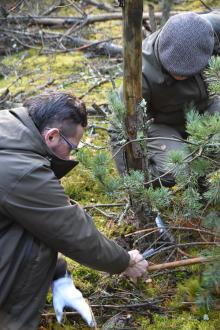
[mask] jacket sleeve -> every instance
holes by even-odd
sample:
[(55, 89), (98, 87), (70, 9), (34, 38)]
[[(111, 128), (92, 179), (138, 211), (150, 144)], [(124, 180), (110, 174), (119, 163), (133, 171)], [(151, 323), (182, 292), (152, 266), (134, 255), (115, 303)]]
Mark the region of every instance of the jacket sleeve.
[(50, 169), (42, 166), (35, 169), (23, 176), (20, 180), (7, 195), (5, 198), (4, 205), (6, 215), (31, 233), (33, 236), (42, 241), (51, 249), (58, 251), (82, 264), (98, 270), (112, 273), (119, 273), (125, 270), (129, 263), (129, 254), (117, 244), (100, 233), (95, 226), (90, 216), (81, 208), (77, 205), (70, 205), (67, 197), (62, 187)]

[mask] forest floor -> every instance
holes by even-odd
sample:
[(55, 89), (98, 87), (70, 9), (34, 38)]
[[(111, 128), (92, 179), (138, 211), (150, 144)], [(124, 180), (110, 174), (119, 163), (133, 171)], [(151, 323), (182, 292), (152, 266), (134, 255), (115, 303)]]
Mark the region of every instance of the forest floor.
[[(113, 329), (186, 330), (220, 330), (220, 319), (218, 305), (215, 309), (209, 310), (199, 303), (200, 281), (204, 266), (183, 267), (179, 269), (152, 273), (147, 278), (141, 279), (134, 283), (124, 276), (111, 276), (90, 269), (68, 259), (69, 268), (72, 272), (75, 284), (89, 301), (97, 322), (97, 329)], [(69, 91), (82, 99), (90, 110), (94, 104), (106, 110), (107, 95), (114, 85), (118, 88), (122, 81), (123, 69), (122, 56), (115, 57), (99, 55), (89, 50), (85, 52), (79, 50), (70, 52), (54, 52), (50, 54), (44, 54), (41, 49), (36, 47), (23, 50), (0, 58), (0, 68), (2, 72), (0, 82), (0, 88), (3, 92), (8, 87), (10, 96), (4, 107), (19, 106), (26, 97), (48, 90), (56, 89)], [(76, 201), (84, 207), (92, 216), (98, 228), (107, 236), (114, 239), (128, 249), (138, 246), (146, 250), (157, 237), (155, 230), (149, 230), (150, 227), (136, 228), (133, 221), (134, 215), (131, 210), (125, 211), (128, 198), (126, 192), (118, 197), (111, 192), (107, 191), (105, 186), (99, 181), (93, 171), (82, 163), (62, 180), (66, 192), (72, 200)], [(111, 155), (107, 130), (111, 115), (106, 111), (105, 116), (96, 113), (89, 116), (89, 123), (80, 157), (85, 156), (90, 158), (90, 163), (97, 163), (97, 167), (107, 166), (107, 175), (117, 179), (118, 175)], [(89, 329), (77, 313), (67, 312), (61, 325), (57, 324), (52, 306), (52, 295), (49, 291), (39, 330), (79, 329), (84, 330)], [(80, 36), (90, 40), (111, 40), (122, 46), (122, 24), (120, 20), (96, 23), (86, 26), (80, 31)], [(206, 235), (204, 240), (202, 234), (195, 231), (197, 224), (191, 221), (187, 223), (179, 219), (173, 222), (173, 226), (181, 225), (190, 229), (176, 236), (180, 241), (184, 239), (191, 242), (200, 240), (204, 242), (211, 237)], [(197, 246), (192, 246), (183, 252), (176, 250), (172, 256), (170, 252), (155, 257), (152, 261), (160, 263), (172, 260), (200, 255), (201, 249)], [(191, 1), (181, 5), (176, 5), (174, 10), (205, 10), (200, 1)], [(59, 11), (59, 16), (69, 16), (78, 14), (74, 7), (65, 7)], [(100, 10), (89, 5), (84, 12), (95, 14), (104, 13)], [(97, 160), (96, 156), (104, 153), (105, 157), (104, 162)], [(140, 229), (146, 230), (145, 234), (136, 232)]]

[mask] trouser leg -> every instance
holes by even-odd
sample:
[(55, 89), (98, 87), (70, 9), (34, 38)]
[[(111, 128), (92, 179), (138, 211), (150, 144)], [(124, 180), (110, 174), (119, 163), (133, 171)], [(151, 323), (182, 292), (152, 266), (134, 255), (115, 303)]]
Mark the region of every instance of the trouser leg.
[(184, 143), (181, 141), (173, 140), (176, 138), (181, 138), (180, 133), (174, 128), (170, 126), (161, 124), (152, 124), (149, 130), (148, 135), (149, 138), (154, 138), (154, 140), (148, 142), (148, 147), (149, 170), (153, 180), (154, 179), (159, 177), (161, 178), (157, 181), (159, 184), (159, 180), (164, 186), (171, 186), (175, 184), (175, 181), (172, 173), (166, 173), (168, 170), (168, 155), (170, 151), (174, 150), (183, 151), (184, 149)]
[[(149, 164), (149, 169), (152, 179), (159, 177), (167, 172), (167, 167), (168, 153), (172, 150), (184, 150), (184, 142), (172, 140), (173, 136), (178, 138), (182, 138), (179, 132), (171, 126), (159, 124), (152, 124), (149, 130), (148, 135), (149, 138), (153, 138), (153, 140), (147, 141), (148, 156)], [(114, 158), (118, 171), (120, 175), (124, 175), (126, 172), (125, 159), (124, 150), (115, 145), (117, 139), (116, 135), (110, 140), (113, 142), (112, 151), (113, 155), (117, 155)], [(160, 178), (160, 180), (163, 185), (170, 186), (174, 185), (175, 181), (172, 175), (170, 173)]]
[(57, 254), (49, 249), (44, 247), (37, 252), (35, 258), (31, 258), (30, 262), (27, 262), (21, 270), (19, 274), (17, 274), (16, 281), (13, 286), (9, 295), (3, 306), (1, 306), (0, 313), (0, 330), (33, 330), (37, 329), (41, 313), (44, 306), (48, 290), (50, 286), (54, 273), (57, 258)]

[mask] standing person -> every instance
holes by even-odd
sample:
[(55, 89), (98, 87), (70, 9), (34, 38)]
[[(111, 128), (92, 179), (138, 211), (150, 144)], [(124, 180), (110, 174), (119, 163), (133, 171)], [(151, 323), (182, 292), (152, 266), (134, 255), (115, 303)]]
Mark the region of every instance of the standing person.
[[(188, 13), (173, 15), (162, 28), (152, 34), (143, 41), (142, 50), (143, 55), (142, 64), (142, 76), (143, 80), (142, 91), (142, 96), (146, 101), (149, 118), (153, 118), (153, 123), (150, 127), (148, 137), (157, 139), (148, 143), (149, 170), (154, 178), (164, 174), (167, 170), (166, 165), (169, 151), (182, 149), (184, 144), (180, 141), (168, 140), (174, 136), (181, 139), (186, 138), (185, 121), (185, 109), (192, 103), (199, 113), (209, 112), (211, 114), (215, 112), (220, 113), (220, 98), (211, 99), (208, 92), (206, 82), (204, 78), (204, 70), (207, 66), (212, 55), (220, 55), (220, 12), (209, 13), (201, 15), (190, 12)], [(125, 174), (125, 169), (122, 152), (117, 154), (116, 162), (118, 169), (121, 174)], [(174, 178), (170, 173), (160, 178), (163, 185), (170, 186), (174, 185)], [(113, 152), (117, 151), (117, 147), (113, 147)], [(113, 143), (118, 139), (113, 136)], [(122, 97), (122, 87), (120, 91)]]
[[(72, 169), (78, 163), (70, 157), (71, 152), (75, 152), (82, 136), (87, 123), (86, 107), (76, 98), (67, 93), (57, 92), (41, 94), (26, 100), (21, 108), (9, 110), (0, 110), (0, 157), (1, 161), (0, 174), (0, 315), (0, 330), (31, 330), (37, 327), (41, 310), (44, 305), (48, 289), (50, 285), (54, 275), (58, 251), (82, 264), (98, 270), (114, 274), (124, 272), (133, 279), (140, 276), (146, 271), (147, 263), (137, 250), (127, 252), (113, 241), (108, 239), (98, 231), (89, 215), (79, 205), (71, 205), (60, 183), (59, 179)], [(56, 272), (56, 279), (65, 274)]]

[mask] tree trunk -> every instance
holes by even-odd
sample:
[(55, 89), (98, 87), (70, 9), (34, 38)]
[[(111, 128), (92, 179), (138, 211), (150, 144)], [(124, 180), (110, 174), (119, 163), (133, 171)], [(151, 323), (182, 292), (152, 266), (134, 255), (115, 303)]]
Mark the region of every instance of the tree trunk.
[[(134, 1), (130, 0), (126, 0), (123, 9), (123, 29), (124, 51), (124, 66), (123, 89), (124, 100), (127, 113), (126, 116), (126, 126), (128, 135), (130, 140), (136, 139), (137, 133), (137, 108), (142, 99), (142, 28), (143, 0), (138, 0)], [(139, 147), (137, 143), (129, 143), (127, 149), (127, 160), (129, 168), (140, 169), (140, 160)]]
[[(130, 0), (126, 0), (123, 9), (123, 28), (124, 50), (124, 66), (123, 89), (123, 93), (126, 111), (126, 120), (125, 118), (127, 132), (129, 140), (131, 141), (136, 139), (138, 130), (140, 130), (143, 134), (143, 112), (140, 108), (140, 103), (142, 100), (142, 24), (143, 4), (143, 0), (138, 0), (134, 1)], [(127, 164), (127, 170), (131, 169), (142, 170), (145, 172), (146, 168), (145, 156), (143, 150), (138, 142), (131, 142), (126, 146), (125, 153)], [(132, 207), (136, 216), (136, 225), (138, 226), (142, 223), (147, 223), (152, 220), (151, 217), (151, 210), (148, 201), (142, 203), (134, 197), (131, 192), (130, 196)]]

